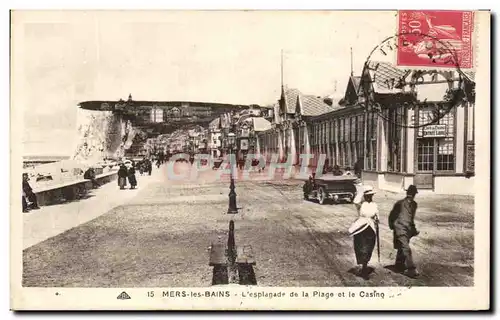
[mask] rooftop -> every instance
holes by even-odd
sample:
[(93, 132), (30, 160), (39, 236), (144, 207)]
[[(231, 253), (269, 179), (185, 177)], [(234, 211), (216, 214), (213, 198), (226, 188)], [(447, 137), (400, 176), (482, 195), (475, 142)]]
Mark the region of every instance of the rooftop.
[(301, 112), (303, 116), (314, 116), (333, 111), (340, 107), (336, 105), (331, 106), (325, 103), (323, 98), (312, 95), (300, 95), (302, 108)]

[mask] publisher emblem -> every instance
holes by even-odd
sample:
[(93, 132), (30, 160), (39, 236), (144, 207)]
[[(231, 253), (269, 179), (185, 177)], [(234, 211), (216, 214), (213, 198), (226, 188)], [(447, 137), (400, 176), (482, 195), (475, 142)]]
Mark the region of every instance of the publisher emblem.
[(132, 299), (131, 298), (124, 290), (123, 292), (118, 295), (117, 299), (122, 300)]

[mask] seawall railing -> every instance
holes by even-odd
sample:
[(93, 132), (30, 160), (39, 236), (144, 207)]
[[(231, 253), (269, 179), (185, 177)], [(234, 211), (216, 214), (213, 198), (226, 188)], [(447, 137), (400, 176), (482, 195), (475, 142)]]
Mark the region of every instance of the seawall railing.
[[(37, 197), (38, 204), (42, 206), (60, 203), (67, 201), (78, 200), (87, 197), (89, 190), (93, 188), (91, 180), (78, 177), (77, 179), (65, 182), (43, 186), (34, 186), (33, 191)], [(96, 177), (96, 181), (101, 185), (108, 183), (117, 179), (117, 170), (116, 170), (98, 174)]]

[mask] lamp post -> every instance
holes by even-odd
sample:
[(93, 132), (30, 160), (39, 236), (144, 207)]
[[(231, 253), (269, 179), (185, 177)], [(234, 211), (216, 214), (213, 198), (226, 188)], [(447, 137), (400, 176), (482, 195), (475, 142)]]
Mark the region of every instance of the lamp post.
[(228, 143), (230, 150), (230, 155), (229, 153), (230, 159), (230, 184), (229, 201), (228, 214), (237, 214), (238, 212), (236, 201), (236, 196), (234, 180), (233, 163), (232, 158), (234, 155), (234, 148), (236, 141), (235, 133), (231, 132), (228, 135)]

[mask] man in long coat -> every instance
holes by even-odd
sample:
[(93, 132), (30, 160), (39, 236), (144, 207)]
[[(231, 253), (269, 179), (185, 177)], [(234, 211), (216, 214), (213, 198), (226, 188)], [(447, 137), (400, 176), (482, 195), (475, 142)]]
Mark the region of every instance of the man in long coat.
[(404, 199), (397, 201), (389, 215), (389, 226), (392, 231), (393, 229), (394, 243), (394, 248), (397, 249), (397, 253), (395, 267), (397, 271), (402, 272), (406, 275), (413, 278), (418, 277), (419, 273), (417, 271), (414, 263), (410, 246), (410, 239), (419, 234), (415, 226), (414, 219), (417, 208), (417, 204), (414, 200), (415, 195), (418, 193), (417, 189), (414, 185), (410, 185), (407, 191), (407, 195)]

